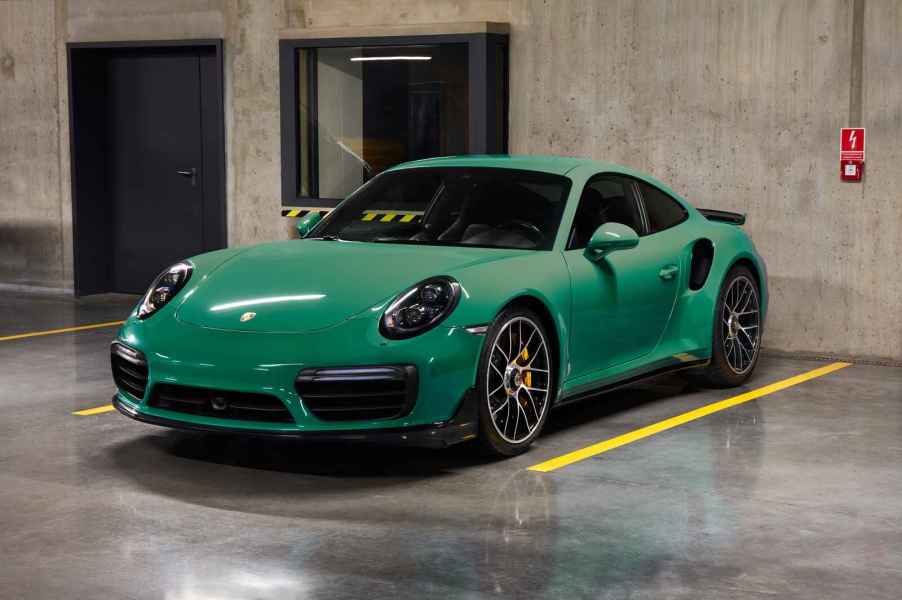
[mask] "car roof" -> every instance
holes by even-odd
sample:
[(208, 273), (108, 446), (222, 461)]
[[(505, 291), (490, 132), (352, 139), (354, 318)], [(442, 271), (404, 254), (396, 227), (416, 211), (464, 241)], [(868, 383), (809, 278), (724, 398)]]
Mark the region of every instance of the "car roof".
[(588, 166), (596, 168), (600, 171), (621, 173), (644, 179), (649, 179), (647, 175), (623, 166), (584, 158), (549, 155), (461, 155), (431, 158), (408, 162), (394, 166), (389, 170), (396, 170), (419, 167), (486, 167), (516, 169), (544, 172), (563, 175), (579, 167)]

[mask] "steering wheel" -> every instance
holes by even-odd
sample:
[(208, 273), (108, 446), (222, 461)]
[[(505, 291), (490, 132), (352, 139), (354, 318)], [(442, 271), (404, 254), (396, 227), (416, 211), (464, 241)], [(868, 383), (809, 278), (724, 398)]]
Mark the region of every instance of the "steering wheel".
[(501, 229), (515, 230), (521, 233), (537, 246), (541, 244), (544, 240), (544, 235), (536, 225), (527, 221), (516, 219), (511, 219), (498, 226)]

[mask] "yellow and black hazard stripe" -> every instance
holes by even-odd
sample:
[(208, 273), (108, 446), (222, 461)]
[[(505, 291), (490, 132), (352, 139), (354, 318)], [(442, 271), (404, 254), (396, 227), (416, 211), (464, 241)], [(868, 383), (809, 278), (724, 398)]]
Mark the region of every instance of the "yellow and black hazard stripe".
[(314, 207), (306, 207), (302, 208), (298, 208), (282, 209), (281, 214), (284, 217), (302, 217), (312, 212), (319, 212), (324, 216), (331, 210), (330, 208)]
[(423, 218), (423, 212), (419, 211), (399, 211), (373, 210), (371, 211), (364, 211), (361, 217), (362, 221), (396, 222), (405, 223), (417, 223)]
[[(361, 213), (360, 220), (368, 222), (376, 222), (417, 223), (421, 221), (423, 216), (423, 211), (405, 211), (375, 210), (369, 210)], [(296, 208), (282, 209), (281, 213), (283, 217), (289, 217), (298, 218), (303, 217), (313, 212), (318, 212), (323, 216), (330, 212), (331, 208), (315, 207)]]

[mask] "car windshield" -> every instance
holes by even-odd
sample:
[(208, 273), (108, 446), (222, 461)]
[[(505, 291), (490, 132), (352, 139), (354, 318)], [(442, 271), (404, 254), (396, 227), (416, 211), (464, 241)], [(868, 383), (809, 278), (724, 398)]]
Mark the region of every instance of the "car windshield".
[(375, 178), (347, 198), (311, 232), (310, 238), (337, 239), (370, 242), (550, 250), (554, 242), (571, 182), (562, 176), (539, 172), (492, 168), (457, 167), (453, 168), (413, 168), (384, 173)]

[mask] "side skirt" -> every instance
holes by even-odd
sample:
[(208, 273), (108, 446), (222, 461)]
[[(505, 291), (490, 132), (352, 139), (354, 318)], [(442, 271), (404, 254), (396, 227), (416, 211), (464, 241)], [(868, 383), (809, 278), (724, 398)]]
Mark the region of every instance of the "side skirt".
[(602, 381), (575, 392), (558, 400), (551, 408), (558, 408), (591, 397), (606, 393), (666, 374), (710, 365), (710, 359), (700, 359), (695, 361), (671, 363), (661, 366), (652, 365), (650, 369), (634, 371), (612, 380)]

